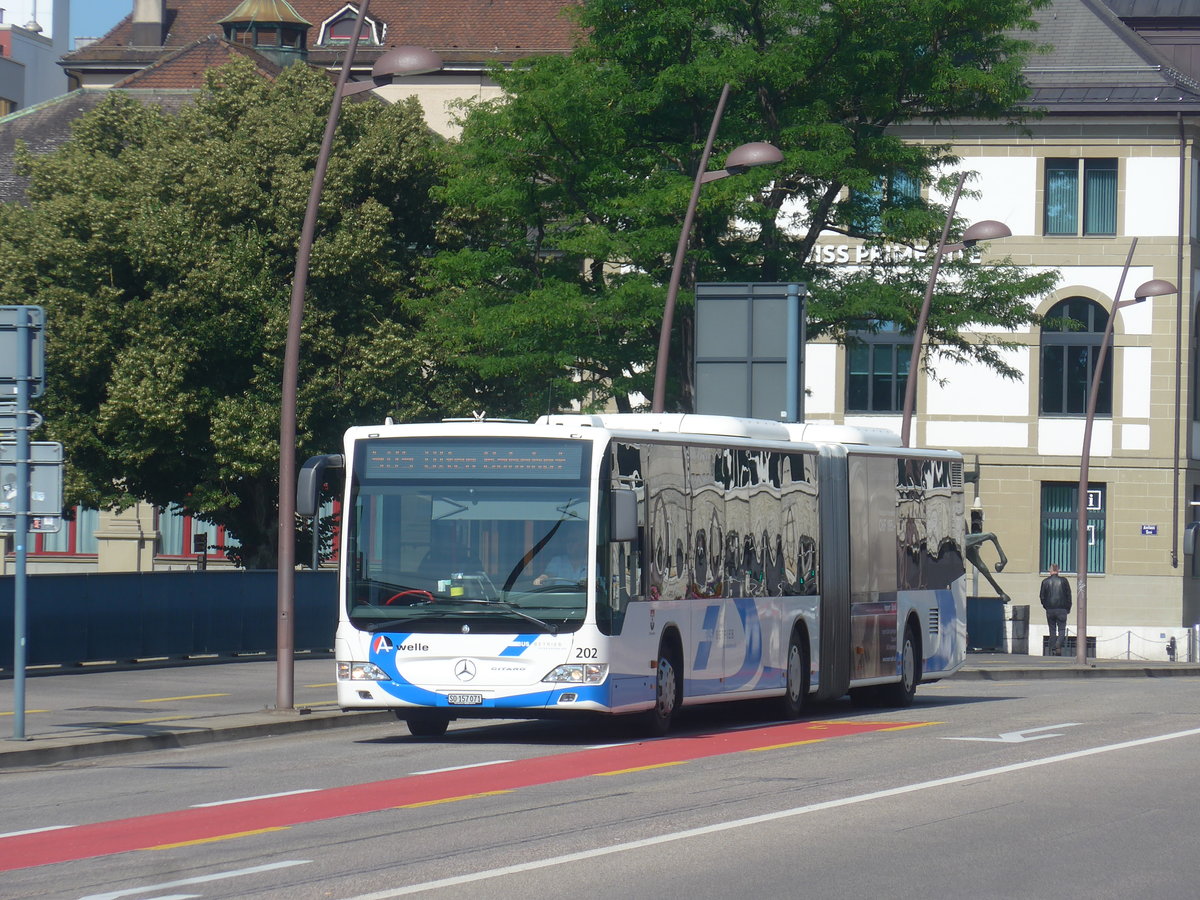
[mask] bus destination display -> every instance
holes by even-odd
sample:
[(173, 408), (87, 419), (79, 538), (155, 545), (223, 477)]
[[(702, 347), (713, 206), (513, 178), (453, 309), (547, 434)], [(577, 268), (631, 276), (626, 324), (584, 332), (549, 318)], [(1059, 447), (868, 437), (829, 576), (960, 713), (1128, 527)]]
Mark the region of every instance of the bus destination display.
[(394, 478), (423, 480), (498, 479), (578, 480), (583, 476), (584, 444), (564, 441), (429, 440), (377, 439), (365, 443), (365, 453), (360, 471), (365, 478)]

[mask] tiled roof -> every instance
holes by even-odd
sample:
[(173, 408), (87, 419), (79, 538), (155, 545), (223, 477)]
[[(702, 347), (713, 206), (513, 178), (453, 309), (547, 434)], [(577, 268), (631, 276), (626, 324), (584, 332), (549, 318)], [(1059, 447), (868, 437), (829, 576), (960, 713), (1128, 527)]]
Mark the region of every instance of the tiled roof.
[[(574, 26), (562, 12), (576, 0), (372, 0), (367, 14), (387, 26), (385, 46), (414, 44), (430, 48), (451, 63), (463, 60), (508, 61), (530, 55), (567, 52), (574, 44)], [(238, 0), (166, 0), (166, 49), (175, 50), (223, 30), (218, 23), (238, 6)], [(163, 52), (161, 48), (131, 47), (132, 19), (128, 16), (103, 38), (64, 56), (65, 63), (146, 62)], [(315, 24), (309, 35), (310, 62), (322, 64), (341, 59), (341, 49), (314, 48), (320, 25), (345, 7), (347, 0), (289, 0), (298, 15)], [(372, 57), (371, 47), (360, 48), (365, 60)]]
[[(98, 105), (110, 93), (104, 89), (78, 89), (67, 94), (0, 118), (0, 202), (18, 202), (24, 199), (28, 179), (13, 173), (13, 158), (17, 141), (23, 141), (29, 150), (38, 155), (54, 151), (71, 137), (73, 124), (78, 118)], [(145, 103), (153, 103), (173, 111), (192, 100), (193, 92), (186, 91), (128, 90), (128, 95)]]
[(243, 47), (216, 36), (210, 36), (165, 56), (114, 85), (118, 88), (134, 88), (142, 90), (172, 89), (177, 90), (199, 90), (203, 85), (204, 75), (207, 70), (227, 63), (236, 57), (246, 57), (253, 61), (259, 73), (268, 78), (275, 78), (282, 68), (251, 49)]
[(1024, 72), (1031, 89), (1029, 105), (1053, 111), (1087, 112), (1160, 113), (1170, 111), (1200, 112), (1200, 83), (1174, 66), (1169, 59), (1134, 32), (1101, 0), (1056, 0), (1034, 14), (1041, 26), (1032, 39), (1052, 46), (1051, 52), (1032, 56)]
[(1200, 7), (1195, 0), (1103, 0), (1115, 14), (1124, 19), (1194, 19), (1200, 16)]

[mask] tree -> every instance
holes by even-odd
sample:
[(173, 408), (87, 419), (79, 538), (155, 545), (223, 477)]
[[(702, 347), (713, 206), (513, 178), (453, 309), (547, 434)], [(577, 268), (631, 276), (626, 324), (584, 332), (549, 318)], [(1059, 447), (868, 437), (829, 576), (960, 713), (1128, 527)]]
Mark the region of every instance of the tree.
[[(1029, 14), (1046, 0), (757, 0), (661, 0), (653, 4), (584, 0), (576, 13), (587, 37), (572, 54), (494, 73), (507, 97), (465, 108), (462, 133), (449, 162), (443, 235), (451, 243), (430, 266), (423, 311), (430, 338), (464, 349), (482, 378), (520, 379), (527, 387), (522, 405), (504, 412), (531, 414), (553, 401), (614, 399), (624, 409), (633, 390), (648, 395), (667, 274), (704, 142), (723, 83), (733, 85), (713, 160), (746, 141), (767, 140), (784, 150), (784, 163), (705, 186), (691, 246), (691, 277), (711, 281), (803, 281), (809, 284), (809, 334), (844, 337), (865, 322), (915, 323), (930, 261), (924, 251), (938, 239), (947, 209), (911, 188), (946, 184), (946, 168), (957, 161), (947, 145), (904, 141), (904, 125), (965, 118), (1016, 123), (1026, 91), (1020, 68), (1035, 45), (1014, 35), (1034, 27)], [(940, 352), (983, 362), (1014, 378), (996, 347), (963, 336), (965, 327), (1006, 328), (1036, 320), (1027, 302), (1053, 287), (1054, 274), (1029, 274), (1010, 264), (984, 267), (949, 260), (928, 334)], [(914, 248), (912, 256), (850, 271), (816, 261), (812, 253), (822, 232)], [(689, 372), (686, 307), (676, 323), (672, 372)], [(686, 410), (692, 403), (687, 376), (674, 384), (673, 403)]]
[[(173, 116), (115, 92), (77, 123), (71, 140), (54, 154), (21, 160), (31, 180), (27, 205), (0, 209), (0, 302), (39, 304), (47, 309), (47, 390), (41, 404), (49, 437), (65, 445), (68, 502), (116, 508), (141, 500), (163, 507), (174, 505), (206, 521), (225, 525), (241, 543), (230, 554), (248, 567), (272, 567), (275, 558), (280, 383), (295, 247), (333, 88), (327, 75), (305, 66), (290, 66), (273, 82), (261, 78), (244, 62), (212, 70), (195, 100)], [(426, 128), (415, 100), (390, 106), (372, 100), (347, 104), (342, 112), (312, 258), (301, 358), (298, 457), (339, 447), (345, 426), (391, 414), (410, 418), (438, 414), (455, 389), (432, 370), (397, 296), (408, 288), (420, 258), (430, 251), (437, 212), (428, 195), (439, 174), (440, 139)]]

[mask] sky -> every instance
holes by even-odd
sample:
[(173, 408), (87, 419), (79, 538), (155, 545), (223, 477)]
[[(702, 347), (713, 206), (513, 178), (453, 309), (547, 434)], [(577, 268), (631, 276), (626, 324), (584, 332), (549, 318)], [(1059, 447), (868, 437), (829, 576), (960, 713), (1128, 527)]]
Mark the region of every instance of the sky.
[(70, 29), (72, 38), (85, 36), (100, 37), (105, 34), (124, 17), (132, 12), (133, 0), (70, 0)]

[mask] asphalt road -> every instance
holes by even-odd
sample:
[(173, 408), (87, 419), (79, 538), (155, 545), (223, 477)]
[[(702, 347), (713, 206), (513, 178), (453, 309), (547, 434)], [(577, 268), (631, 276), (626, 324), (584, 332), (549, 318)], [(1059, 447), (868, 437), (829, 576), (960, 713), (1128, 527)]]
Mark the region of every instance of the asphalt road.
[(646, 742), (609, 727), (538, 723), (456, 723), (443, 741), (416, 740), (390, 722), (0, 772), (0, 897), (125, 898), (383, 898), (416, 894), (440, 898), (585, 897), (727, 898), (733, 896), (888, 897), (1195, 897), (1198, 877), (1192, 860), (1200, 814), (1200, 684), (1193, 678), (952, 681), (923, 687), (910, 710), (863, 713), (842, 702), (819, 708), (799, 723), (770, 723), (761, 707), (731, 706), (690, 713), (668, 739)]

